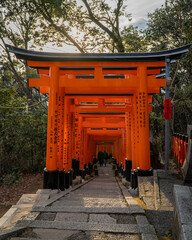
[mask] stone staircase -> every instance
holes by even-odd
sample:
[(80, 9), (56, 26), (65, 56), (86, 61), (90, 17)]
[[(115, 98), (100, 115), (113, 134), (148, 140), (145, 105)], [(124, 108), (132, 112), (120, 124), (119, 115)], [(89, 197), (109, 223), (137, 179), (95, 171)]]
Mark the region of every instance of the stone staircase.
[(51, 199), (48, 190), (41, 190), (38, 194), (43, 196), (44, 200), (36, 202), (30, 212), (21, 220), (17, 221), (16, 228), (25, 230), (16, 237), (12, 237), (11, 240), (22, 239), (67, 239), (71, 240), (76, 239), (80, 240), (89, 239), (112, 239), (153, 240), (157, 239), (156, 233), (154, 228), (148, 221), (145, 215), (145, 211), (131, 195), (126, 187), (115, 177), (110, 165), (99, 168), (99, 176), (89, 180), (88, 184), (83, 184), (75, 189), (73, 188), (63, 192), (52, 194)]

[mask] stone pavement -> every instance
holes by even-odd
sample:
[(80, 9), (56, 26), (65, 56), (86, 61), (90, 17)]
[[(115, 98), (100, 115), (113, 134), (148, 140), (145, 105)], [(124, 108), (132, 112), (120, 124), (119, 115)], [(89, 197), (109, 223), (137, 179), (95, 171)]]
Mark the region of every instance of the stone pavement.
[(182, 185), (180, 177), (176, 171), (154, 170), (152, 177), (139, 177), (138, 182), (139, 186), (138, 190), (140, 200), (138, 199), (136, 190), (127, 189), (122, 183), (129, 185), (125, 180), (114, 176), (111, 165), (107, 165), (107, 167), (99, 167), (99, 175), (88, 180), (79, 185), (73, 187), (62, 192), (55, 190), (46, 189), (37, 191), (37, 194), (31, 194), (23, 195), (17, 204), (12, 207), (0, 220), (0, 227), (4, 231), (0, 230), (0, 239), (10, 239), (10, 237), (6, 237), (5, 232), (9, 236), (11, 231), (10, 227), (14, 225), (15, 235), (11, 240), (26, 239), (67, 239), (71, 240), (102, 239), (120, 239), (143, 240), (172, 239), (173, 211), (174, 200), (173, 193), (173, 184)]
[[(145, 215), (145, 211), (139, 205), (136, 200), (132, 197), (127, 189), (119, 180), (114, 177), (114, 173), (111, 168), (111, 164), (106, 167), (99, 167), (99, 175), (87, 183), (79, 187), (72, 191), (68, 190), (68, 193), (63, 192), (52, 194), (51, 198), (43, 202), (38, 203), (29, 214), (20, 221), (17, 222), (16, 227), (21, 228), (26, 227), (26, 230), (18, 237), (12, 237), (11, 240), (26, 239), (58, 239), (80, 240), (93, 239), (105, 239), (156, 240), (157, 238), (154, 227), (150, 225)], [(46, 194), (46, 190), (43, 190), (41, 195)]]

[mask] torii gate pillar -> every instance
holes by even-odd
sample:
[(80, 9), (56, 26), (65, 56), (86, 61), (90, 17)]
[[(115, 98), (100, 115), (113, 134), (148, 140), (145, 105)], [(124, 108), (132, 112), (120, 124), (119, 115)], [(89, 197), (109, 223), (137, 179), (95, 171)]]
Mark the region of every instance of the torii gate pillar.
[(47, 147), (46, 164), (46, 168), (44, 172), (44, 188), (49, 188), (53, 189), (58, 188), (58, 174), (57, 157), (58, 159), (57, 152), (57, 133), (58, 107), (58, 99), (59, 83), (58, 78), (59, 80), (59, 67), (55, 66), (51, 66), (50, 69), (50, 90), (49, 97), (48, 116), (47, 137)]
[(151, 168), (150, 157), (150, 151), (149, 130), (149, 122), (148, 101), (148, 96), (147, 75), (147, 65), (143, 65), (138, 67), (137, 71), (137, 75), (139, 79), (139, 90), (136, 95), (137, 100), (136, 101), (136, 121), (138, 122), (139, 120), (139, 124), (137, 123), (137, 131), (139, 131), (139, 140), (137, 136), (138, 145), (139, 149), (138, 150), (138, 165), (141, 170), (148, 170)]

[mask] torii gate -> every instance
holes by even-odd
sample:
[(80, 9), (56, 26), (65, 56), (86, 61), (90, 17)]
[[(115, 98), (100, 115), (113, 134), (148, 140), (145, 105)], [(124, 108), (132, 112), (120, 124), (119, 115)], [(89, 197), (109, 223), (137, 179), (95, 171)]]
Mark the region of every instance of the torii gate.
[[(165, 79), (157, 78), (156, 75), (160, 74), (165, 67), (167, 59), (172, 60), (179, 58), (183, 53), (187, 52), (190, 45), (168, 51), (145, 53), (124, 53), (102, 54), (67, 54), (35, 52), (22, 49), (7, 45), (9, 51), (15, 53), (17, 58), (26, 60), (28, 66), (37, 68), (40, 75), (39, 79), (29, 79), (29, 87), (39, 87), (41, 93), (49, 93), (47, 141), (46, 168), (44, 174), (44, 188), (59, 188), (63, 190), (65, 187), (65, 181), (69, 182), (72, 166), (72, 157), (79, 157), (81, 149), (83, 116), (93, 114), (112, 114), (123, 115), (125, 118), (125, 128), (126, 135), (125, 146), (131, 146), (131, 151), (125, 151), (128, 159), (132, 161), (133, 169), (139, 169), (146, 173), (151, 170), (150, 159), (149, 128), (149, 114), (150, 109), (149, 104), (152, 100), (151, 94), (159, 93), (160, 88), (165, 86)], [(78, 107), (73, 103), (77, 103), (80, 96), (85, 96), (98, 97), (98, 107), (92, 106)], [(125, 101), (125, 106), (116, 106), (110, 107), (105, 105), (102, 96), (109, 96), (114, 99), (120, 96), (124, 96)], [(88, 134), (93, 135), (99, 133), (88, 130)]]

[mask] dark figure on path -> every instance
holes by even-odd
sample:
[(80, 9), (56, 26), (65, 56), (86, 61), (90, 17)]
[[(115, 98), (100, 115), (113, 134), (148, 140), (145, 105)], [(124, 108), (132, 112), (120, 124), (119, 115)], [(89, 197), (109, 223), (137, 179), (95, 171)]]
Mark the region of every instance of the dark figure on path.
[(97, 162), (97, 161), (96, 157), (93, 157), (93, 164), (94, 166)]
[(98, 159), (100, 163), (100, 166), (103, 166), (104, 154), (102, 151), (99, 151), (98, 154)]

